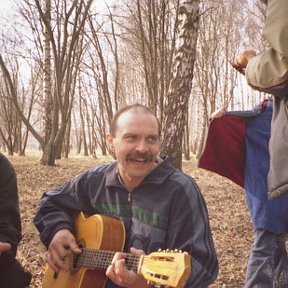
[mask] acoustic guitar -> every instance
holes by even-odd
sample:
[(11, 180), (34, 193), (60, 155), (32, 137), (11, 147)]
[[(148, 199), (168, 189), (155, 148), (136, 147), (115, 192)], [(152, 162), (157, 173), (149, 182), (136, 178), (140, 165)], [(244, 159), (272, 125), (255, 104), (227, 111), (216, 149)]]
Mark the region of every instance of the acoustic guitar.
[[(119, 220), (109, 217), (96, 214), (86, 218), (83, 213), (79, 213), (75, 219), (75, 231), (76, 238), (82, 250), (81, 254), (68, 257), (64, 260), (68, 262), (69, 268), (67, 272), (62, 271), (57, 273), (46, 265), (42, 288), (104, 288), (107, 278), (105, 274), (107, 268), (111, 263), (114, 254), (118, 251), (122, 251), (125, 237), (125, 231), (123, 223)], [(172, 252), (154, 252), (148, 255), (140, 255), (128, 254), (125, 259), (127, 268), (142, 276), (150, 283), (156, 284), (159, 287), (175, 287), (180, 288), (184, 286), (191, 272), (191, 258), (188, 253)]]

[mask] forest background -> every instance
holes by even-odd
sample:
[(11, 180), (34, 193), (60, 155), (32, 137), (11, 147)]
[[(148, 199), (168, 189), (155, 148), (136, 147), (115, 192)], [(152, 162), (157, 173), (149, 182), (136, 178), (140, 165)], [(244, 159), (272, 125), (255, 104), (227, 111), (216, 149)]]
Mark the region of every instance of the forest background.
[[(211, 113), (224, 104), (230, 110), (252, 108), (266, 96), (250, 89), (243, 76), (237, 73), (231, 66), (239, 52), (252, 47), (259, 53), (267, 46), (260, 33), (264, 22), (265, 8), (260, 1), (242, 0), (189, 0), (121, 0), (115, 1), (85, 0), (10, 0), (8, 5), (1, 6), (0, 65), (0, 151), (5, 152), (16, 167), (20, 180), (20, 197), (25, 226), (25, 236), (19, 257), (36, 273), (34, 283), (37, 288), (43, 271), (43, 256), (39, 247), (37, 232), (31, 227), (31, 219), (42, 191), (62, 183), (90, 166), (106, 161), (112, 161), (105, 141), (109, 123), (115, 111), (124, 105), (138, 102), (149, 106), (157, 115), (161, 124), (163, 144), (163, 151), (171, 157), (175, 165), (193, 175), (200, 183), (205, 182), (206, 172), (197, 170), (197, 160), (202, 151)], [(210, 182), (201, 187), (208, 203), (208, 208), (214, 220), (212, 229), (216, 236), (220, 258), (224, 265), (216, 287), (241, 287), (250, 238), (250, 223), (242, 193), (237, 193), (241, 209), (234, 211), (235, 204), (233, 190), (242, 189), (221, 179), (227, 189), (217, 188), (219, 180), (216, 175), (209, 175)], [(223, 209), (223, 202), (227, 204), (232, 217), (238, 217), (233, 227), (238, 229), (232, 237), (225, 240), (225, 244), (230, 243), (237, 233), (248, 239), (247, 243), (240, 242), (241, 249), (227, 248), (220, 240), (229, 226), (229, 217), (223, 220), (218, 213)], [(234, 258), (241, 257), (241, 268), (235, 266)], [(27, 250), (32, 243), (35, 249)], [(233, 269), (227, 273), (228, 266)]]

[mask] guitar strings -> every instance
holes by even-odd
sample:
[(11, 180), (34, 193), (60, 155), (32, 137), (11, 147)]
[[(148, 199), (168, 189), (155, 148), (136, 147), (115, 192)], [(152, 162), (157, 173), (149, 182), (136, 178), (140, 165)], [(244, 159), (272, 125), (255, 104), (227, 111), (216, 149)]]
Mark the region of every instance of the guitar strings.
[[(84, 266), (90, 268), (106, 269), (111, 263), (114, 255), (116, 252), (109, 251), (105, 250), (85, 249), (84, 248), (82, 254), (78, 255), (78, 258), (76, 264), (78, 266)], [(127, 266), (129, 270), (137, 271), (140, 258), (140, 256), (139, 255), (127, 254), (127, 256), (125, 260)]]

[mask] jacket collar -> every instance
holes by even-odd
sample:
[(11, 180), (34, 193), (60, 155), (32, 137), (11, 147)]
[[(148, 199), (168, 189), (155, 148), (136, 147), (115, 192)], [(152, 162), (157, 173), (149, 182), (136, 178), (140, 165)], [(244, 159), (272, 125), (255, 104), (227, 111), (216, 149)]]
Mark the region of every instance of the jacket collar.
[[(157, 185), (161, 185), (171, 174), (175, 172), (175, 169), (172, 164), (169, 158), (170, 157), (164, 156), (166, 157), (161, 157), (161, 158), (158, 165), (146, 176), (140, 185), (151, 184)], [(115, 162), (110, 167), (107, 172), (106, 179), (106, 187), (123, 187), (119, 179), (118, 172), (118, 164), (119, 163)]]

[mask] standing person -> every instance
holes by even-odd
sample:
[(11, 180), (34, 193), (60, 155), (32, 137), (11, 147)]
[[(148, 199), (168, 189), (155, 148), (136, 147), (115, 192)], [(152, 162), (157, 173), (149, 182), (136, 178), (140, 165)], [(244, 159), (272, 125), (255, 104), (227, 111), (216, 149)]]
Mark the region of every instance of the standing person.
[(248, 84), (255, 89), (273, 94), (275, 97), (272, 120), (270, 146), (269, 146), (271, 162), (268, 178), (269, 197), (274, 198), (279, 196), (288, 192), (288, 103), (288, 16), (288, 0), (262, 0), (267, 6), (266, 18), (263, 33), (264, 38), (267, 40), (270, 46), (265, 52), (254, 57), (250, 57), (251, 55), (245, 51), (240, 54), (237, 60), (237, 66), (241, 69), (245, 69), (245, 74)]
[[(192, 258), (192, 271), (185, 287), (207, 287), (216, 279), (218, 271), (218, 263), (211, 234), (206, 204), (196, 183), (190, 176), (175, 169), (168, 158), (160, 158), (160, 127), (156, 116), (145, 106), (138, 104), (125, 107), (116, 113), (110, 125), (110, 133), (107, 138), (107, 142), (117, 161), (111, 164), (96, 167), (77, 177), (64, 186), (44, 194), (38, 211), (35, 217), (34, 222), (40, 233), (41, 239), (48, 249), (47, 263), (56, 271), (66, 268), (62, 260), (71, 253), (81, 253), (75, 241), (72, 216), (81, 211), (89, 215), (96, 213), (114, 217), (122, 220), (125, 226), (126, 235), (124, 252), (141, 253), (149, 254), (159, 249), (178, 249), (188, 252)], [(111, 264), (107, 269), (106, 274), (110, 280), (105, 287), (150, 287), (143, 278), (126, 269), (123, 259), (126, 255), (122, 253), (116, 253)]]
[(19, 262), (15, 259), (18, 245), (21, 239), (21, 225), (18, 201), (18, 192), (16, 175), (13, 167), (7, 158), (0, 152), (0, 286), (4, 288), (21, 288), (28, 287), (31, 279), (31, 275), (29, 272), (25, 272)]
[(270, 126), (273, 109), (272, 99), (269, 99), (256, 106), (253, 110), (225, 112), (223, 108), (212, 114), (207, 140), (206, 146), (199, 162), (200, 167), (220, 174), (227, 177), (236, 183), (244, 187), (246, 194), (247, 205), (252, 219), (254, 231), (254, 241), (251, 247), (247, 268), (245, 284), (245, 288), (261, 287), (262, 288), (281, 288), (288, 287), (288, 260), (285, 242), (288, 230), (288, 194), (273, 200), (268, 200), (267, 189), (267, 176), (269, 169), (269, 152), (268, 148), (271, 129)]

